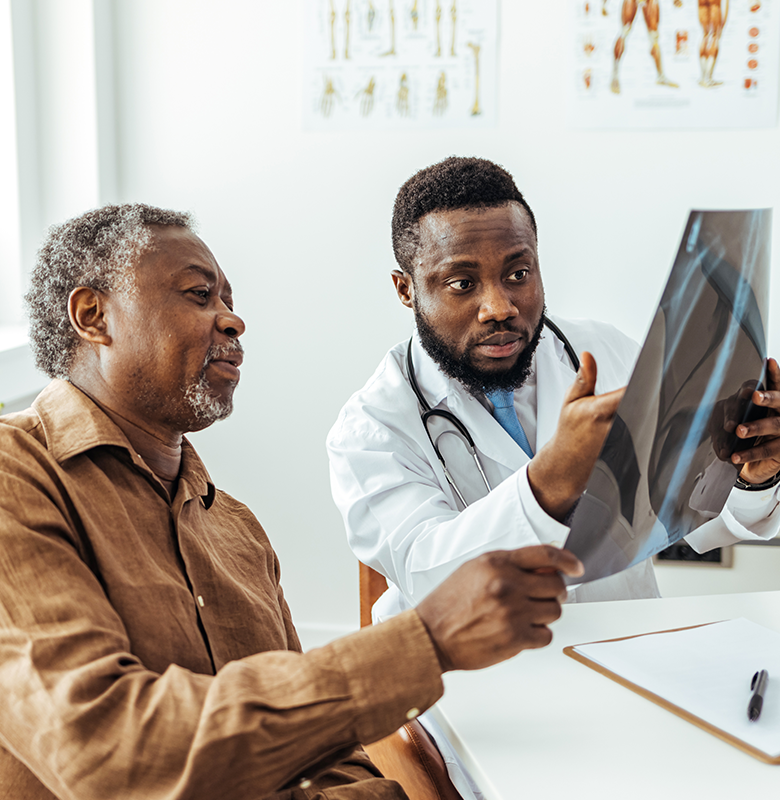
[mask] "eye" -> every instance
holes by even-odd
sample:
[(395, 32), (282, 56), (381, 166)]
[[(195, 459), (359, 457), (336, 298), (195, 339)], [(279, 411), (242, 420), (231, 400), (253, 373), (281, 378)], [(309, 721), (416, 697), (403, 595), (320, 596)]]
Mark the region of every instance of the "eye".
[(210, 295), (210, 291), (207, 289), (203, 289), (197, 288), (199, 289), (189, 289), (190, 293), (194, 294), (201, 300), (205, 302), (209, 299)]
[(462, 278), (449, 282), (448, 285), (455, 290), (460, 292), (464, 292), (470, 289), (474, 285), (472, 280), (466, 278)]
[(509, 275), (509, 280), (513, 282), (519, 282), (525, 279), (529, 272), (528, 268), (522, 268), (514, 271)]

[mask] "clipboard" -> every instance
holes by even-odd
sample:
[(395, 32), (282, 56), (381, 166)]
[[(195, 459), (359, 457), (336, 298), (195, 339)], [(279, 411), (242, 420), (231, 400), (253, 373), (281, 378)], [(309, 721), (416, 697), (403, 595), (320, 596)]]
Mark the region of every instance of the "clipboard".
[[(604, 640), (568, 646), (562, 650), (565, 655), (579, 662), (681, 718), (691, 723), (759, 760), (765, 763), (776, 765), (780, 764), (780, 754), (774, 756), (693, 713), (677, 704), (637, 683), (613, 671), (597, 661), (580, 652), (576, 648), (634, 640), (665, 634), (669, 634), (710, 627), (721, 623), (715, 622), (630, 636)], [(778, 671), (774, 689), (780, 694), (780, 673)]]

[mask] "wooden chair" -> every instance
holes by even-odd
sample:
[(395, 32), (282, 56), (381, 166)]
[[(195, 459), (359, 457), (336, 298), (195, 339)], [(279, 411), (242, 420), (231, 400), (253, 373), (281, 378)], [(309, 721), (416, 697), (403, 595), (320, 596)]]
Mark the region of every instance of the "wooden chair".
[[(463, 800), (450, 779), (441, 755), (433, 742), (417, 719), (404, 725), (393, 734), (377, 742), (364, 746), (371, 759), (387, 778), (397, 781), (403, 788), (411, 800)], [(372, 568), (360, 563), (360, 623), (362, 628), (372, 624), (371, 611), (374, 603), (387, 588), (386, 579)]]

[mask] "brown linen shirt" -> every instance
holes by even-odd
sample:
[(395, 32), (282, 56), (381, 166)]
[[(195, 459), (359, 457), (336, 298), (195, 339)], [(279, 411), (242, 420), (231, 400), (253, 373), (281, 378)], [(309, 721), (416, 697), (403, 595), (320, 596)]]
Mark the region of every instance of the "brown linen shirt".
[(0, 798), (18, 800), (136, 798), (145, 800), (297, 798), (405, 798), (396, 783), (382, 779), (355, 743), (375, 741), (402, 725), (411, 709), (423, 710), (441, 696), (442, 683), (433, 646), (415, 611), (303, 655), (279, 581), (279, 563), (264, 531), (249, 509), (215, 487), (191, 445), (184, 441), (178, 489), (173, 500), (118, 428), (96, 404), (69, 383), (54, 380), (27, 411), (0, 418)]

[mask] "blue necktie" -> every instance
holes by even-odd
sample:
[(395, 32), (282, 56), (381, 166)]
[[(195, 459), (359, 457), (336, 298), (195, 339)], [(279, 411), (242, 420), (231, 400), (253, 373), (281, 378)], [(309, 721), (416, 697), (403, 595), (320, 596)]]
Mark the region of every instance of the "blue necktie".
[(486, 397), (490, 400), (494, 407), (493, 415), (498, 422), (509, 434), (529, 457), (533, 458), (533, 452), (526, 435), (518, 418), (514, 406), (514, 393), (510, 390), (495, 390), (486, 393)]

